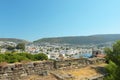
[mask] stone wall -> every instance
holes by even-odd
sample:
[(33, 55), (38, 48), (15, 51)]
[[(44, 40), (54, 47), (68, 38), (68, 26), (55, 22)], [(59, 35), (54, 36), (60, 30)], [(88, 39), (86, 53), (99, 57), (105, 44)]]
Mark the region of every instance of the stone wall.
[(92, 64), (96, 64), (105, 63), (105, 59), (101, 58), (93, 58), (89, 59), (77, 59), (69, 60), (59, 61), (55, 61), (54, 63), (55, 69), (66, 69), (75, 68), (79, 68), (87, 66)]
[(46, 71), (49, 70), (53, 70), (54, 68), (53, 62), (46, 61), (48, 62), (32, 62), (24, 64), (11, 64), (3, 66), (0, 66), (0, 80), (22, 80), (23, 77), (27, 77), (26, 76), (35, 74), (40, 75)]
[(104, 63), (105, 61), (105, 59), (73, 59), (71, 60), (54, 61), (41, 61), (37, 62), (21, 63), (15, 64), (1, 65), (0, 68), (0, 80), (23, 80), (21, 79), (29, 75), (35, 75), (33, 74), (37, 75), (35, 74), (40, 75), (44, 75), (49, 71), (55, 70), (58, 69), (66, 69), (75, 68), (79, 68), (92, 64)]

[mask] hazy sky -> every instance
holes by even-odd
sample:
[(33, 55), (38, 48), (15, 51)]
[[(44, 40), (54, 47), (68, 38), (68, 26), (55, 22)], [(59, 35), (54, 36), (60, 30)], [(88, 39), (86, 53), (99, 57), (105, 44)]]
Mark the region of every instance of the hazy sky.
[(32, 41), (33, 40), (39, 39), (45, 37), (50, 37), (69, 36), (80, 36), (96, 34), (119, 34), (120, 32), (120, 0), (0, 0), (0, 37), (5, 38), (19, 38), (28, 40)]

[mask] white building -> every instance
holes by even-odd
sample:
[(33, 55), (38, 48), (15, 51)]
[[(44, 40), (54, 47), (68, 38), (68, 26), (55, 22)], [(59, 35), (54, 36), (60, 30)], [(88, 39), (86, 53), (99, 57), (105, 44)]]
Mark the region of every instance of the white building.
[(4, 53), (8, 50), (3, 48), (2, 48), (0, 51), (0, 53)]
[(55, 59), (59, 59), (59, 53), (50, 53), (49, 56), (50, 54), (50, 59), (57, 60)]
[(77, 51), (75, 54), (72, 54), (72, 58), (76, 58), (85, 57), (86, 58), (92, 56), (92, 49), (91, 48), (89, 49), (85, 49), (81, 48), (78, 53)]

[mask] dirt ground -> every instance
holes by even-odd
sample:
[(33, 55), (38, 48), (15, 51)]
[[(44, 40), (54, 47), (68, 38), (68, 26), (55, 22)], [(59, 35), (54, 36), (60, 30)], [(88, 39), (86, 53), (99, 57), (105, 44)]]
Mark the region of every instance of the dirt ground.
[(64, 75), (69, 74), (75, 77), (75, 79), (73, 80), (84, 80), (86, 77), (86, 79), (96, 76), (102, 75), (105, 71), (104, 66), (107, 64), (103, 64), (99, 65), (91, 65), (84, 68), (78, 69), (65, 70), (61, 70), (56, 73)]
[(29, 76), (25, 79), (23, 80), (59, 80), (57, 78), (50, 74), (47, 76), (43, 76), (33, 75)]
[[(84, 79), (88, 78), (100, 75), (104, 73), (104, 66), (105, 68), (106, 64), (101, 64), (99, 65), (91, 65), (80, 69), (76, 69), (64, 70), (59, 70), (53, 71), (51, 72), (62, 76), (70, 74), (68, 75), (71, 75), (75, 77), (75, 78), (71, 80), (86, 80)], [(29, 76), (24, 80), (60, 80), (58, 79), (54, 76), (51, 74), (47, 75), (49, 76), (43, 76), (33, 75)]]

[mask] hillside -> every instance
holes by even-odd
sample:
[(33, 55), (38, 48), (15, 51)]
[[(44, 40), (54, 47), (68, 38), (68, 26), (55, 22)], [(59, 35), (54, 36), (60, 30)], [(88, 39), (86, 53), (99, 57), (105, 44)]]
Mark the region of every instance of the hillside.
[(0, 41), (8, 41), (18, 43), (28, 43), (28, 41), (20, 39), (12, 38), (0, 38)]
[(120, 40), (120, 34), (105, 34), (101, 35), (97, 35), (85, 36), (80, 36), (66, 37), (57, 37), (53, 38), (55, 37), (51, 38), (45, 38), (34, 41), (34, 43), (39, 43), (37, 44), (42, 43), (46, 43), (44, 42), (53, 43), (68, 44), (75, 44), (82, 45), (97, 44), (102, 44), (110, 42), (114, 42), (115, 41)]

